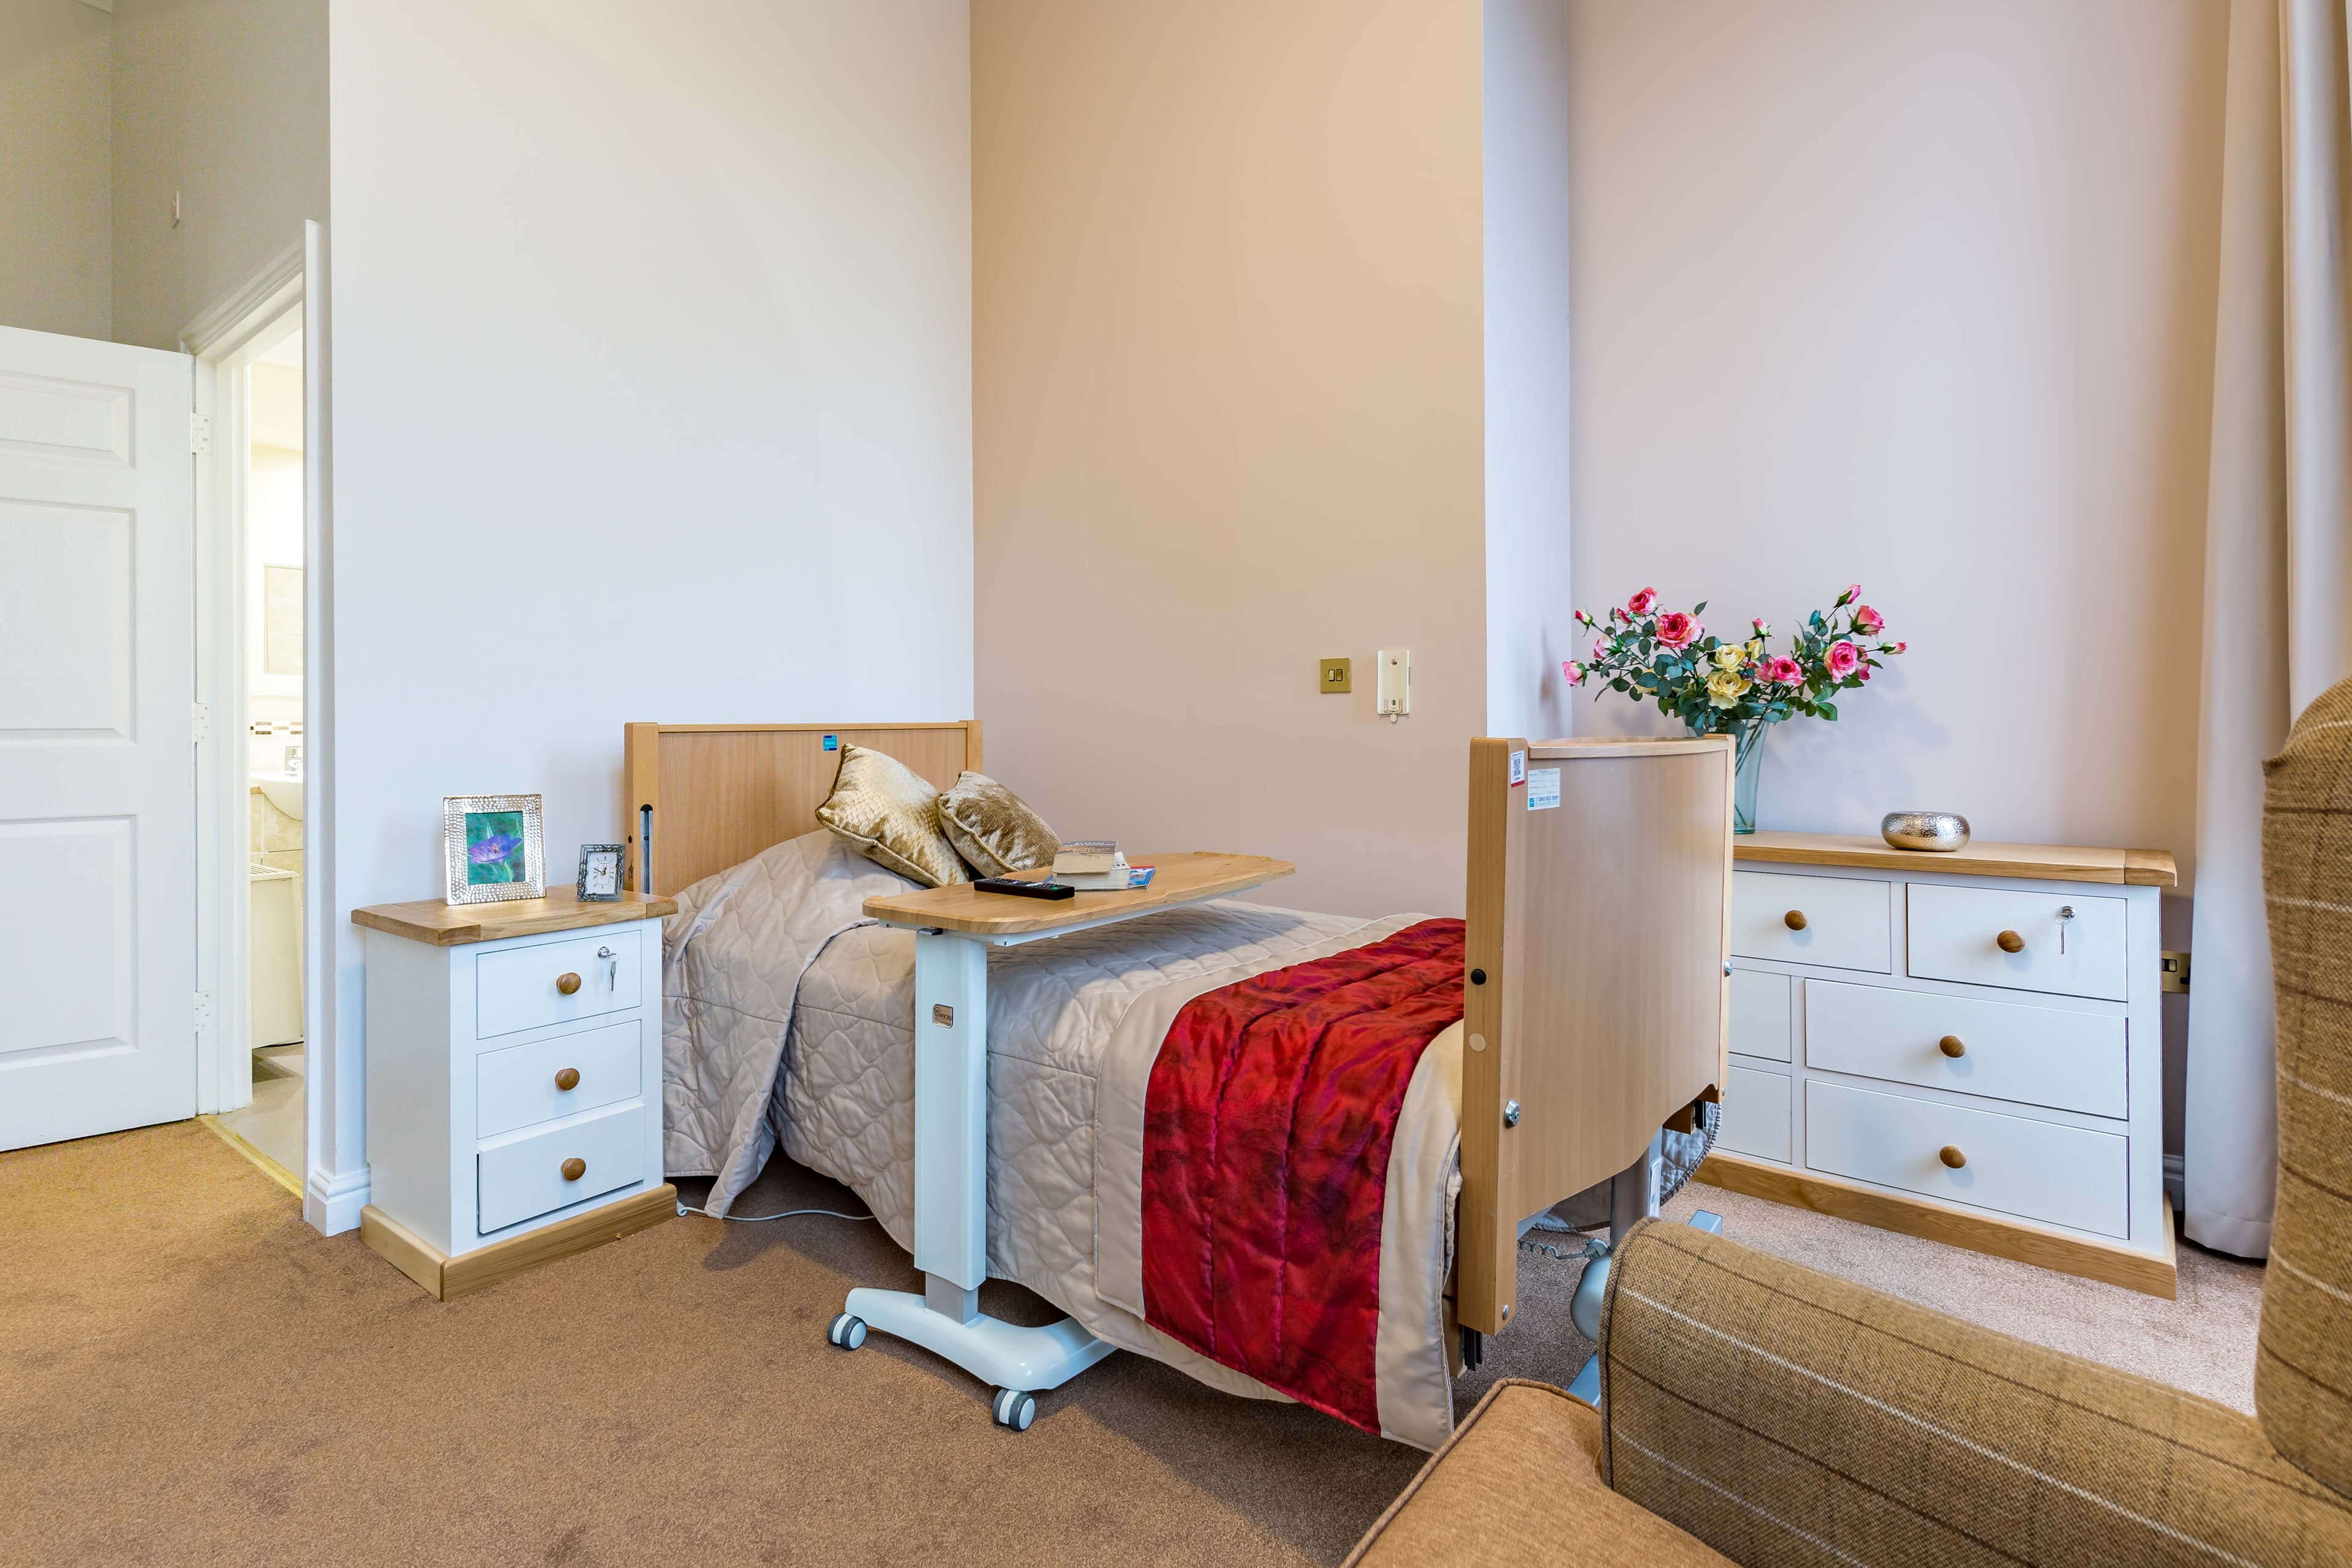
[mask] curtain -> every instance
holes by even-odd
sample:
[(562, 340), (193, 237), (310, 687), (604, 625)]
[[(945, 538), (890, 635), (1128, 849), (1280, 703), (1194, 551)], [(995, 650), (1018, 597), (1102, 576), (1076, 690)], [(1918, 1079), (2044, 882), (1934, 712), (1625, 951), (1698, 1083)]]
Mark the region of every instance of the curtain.
[(2345, 252), (2347, 182), (2352, 174), (2352, 87), (2344, 0), (2233, 0), (2231, 21), (2200, 686), (2200, 784), (2184, 1152), (2185, 1234), (2200, 1244), (2247, 1258), (2267, 1254), (2274, 1184), (2276, 1108), (2272, 980), (2261, 872), (2262, 761), (2280, 748), (2294, 715), (2352, 668), (2352, 279)]

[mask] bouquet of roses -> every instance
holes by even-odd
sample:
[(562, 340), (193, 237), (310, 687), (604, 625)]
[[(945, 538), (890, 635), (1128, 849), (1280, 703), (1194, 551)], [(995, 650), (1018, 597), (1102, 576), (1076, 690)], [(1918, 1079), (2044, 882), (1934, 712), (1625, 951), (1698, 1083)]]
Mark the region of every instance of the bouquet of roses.
[(1798, 714), (1834, 721), (1839, 716), (1833, 694), (1861, 688), (1885, 658), (1902, 654), (1907, 644), (1883, 640), (1884, 620), (1877, 611), (1859, 601), (1859, 584), (1847, 587), (1828, 611), (1809, 614), (1781, 652), (1771, 651), (1772, 628), (1759, 617), (1741, 639), (1728, 642), (1712, 634), (1698, 621), (1705, 601), (1685, 611), (1656, 612), (1656, 590), (1645, 587), (1601, 620), (1578, 609), (1576, 623), (1600, 633), (1588, 660), (1563, 660), (1562, 672), (1570, 686), (1604, 688), (1657, 706), (1696, 733), (1728, 732), (1753, 720), (1769, 725)]

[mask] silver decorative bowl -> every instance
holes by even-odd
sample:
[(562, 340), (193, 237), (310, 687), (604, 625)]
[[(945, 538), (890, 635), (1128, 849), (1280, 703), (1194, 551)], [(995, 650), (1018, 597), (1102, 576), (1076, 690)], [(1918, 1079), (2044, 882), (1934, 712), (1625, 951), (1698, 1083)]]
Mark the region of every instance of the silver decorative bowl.
[(1948, 853), (1963, 847), (1969, 841), (1970, 830), (1967, 818), (1952, 813), (1916, 811), (1900, 811), (1887, 814), (1882, 820), (1881, 830), (1885, 841), (1899, 849)]

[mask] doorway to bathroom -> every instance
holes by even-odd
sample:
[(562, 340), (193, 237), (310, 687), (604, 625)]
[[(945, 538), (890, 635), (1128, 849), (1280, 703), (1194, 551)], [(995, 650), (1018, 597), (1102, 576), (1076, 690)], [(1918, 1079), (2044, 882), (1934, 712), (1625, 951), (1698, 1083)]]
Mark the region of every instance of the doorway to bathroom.
[(209, 999), (210, 1049), (199, 1051), (213, 1126), (298, 1196), (308, 1173), (311, 1037), (310, 822), (318, 788), (311, 779), (308, 709), (315, 597), (308, 579), (318, 492), (317, 391), (305, 378), (315, 355), (305, 327), (304, 247), (294, 247), (239, 299), (212, 315), (211, 342), (190, 342), (199, 363), (200, 709), (207, 713), (210, 759), (200, 770), (200, 816), (209, 818), (207, 908), (201, 910), (200, 1004)]

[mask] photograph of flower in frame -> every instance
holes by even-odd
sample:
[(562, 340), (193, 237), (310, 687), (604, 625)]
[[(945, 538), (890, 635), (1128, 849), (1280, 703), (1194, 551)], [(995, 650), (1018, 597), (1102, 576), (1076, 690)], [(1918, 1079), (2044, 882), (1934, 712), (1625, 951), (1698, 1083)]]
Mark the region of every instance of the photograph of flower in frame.
[(545, 895), (541, 796), (534, 795), (444, 797), (446, 902), (457, 905), (540, 898)]

